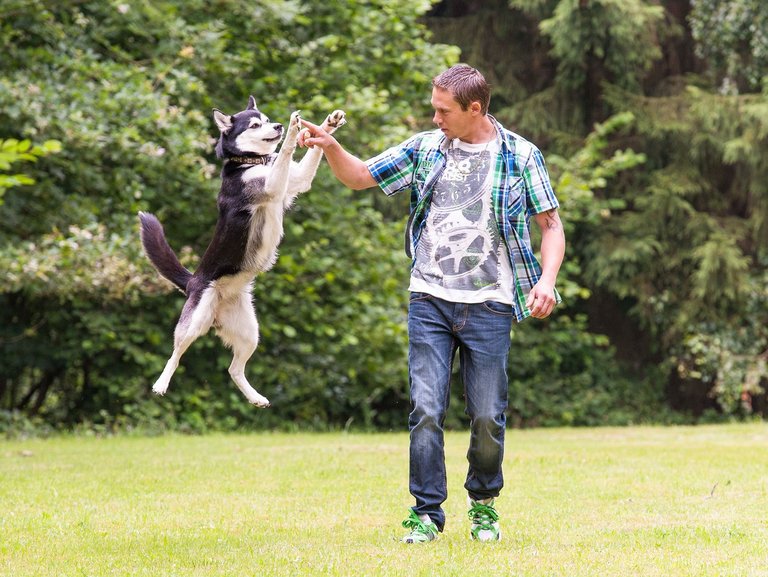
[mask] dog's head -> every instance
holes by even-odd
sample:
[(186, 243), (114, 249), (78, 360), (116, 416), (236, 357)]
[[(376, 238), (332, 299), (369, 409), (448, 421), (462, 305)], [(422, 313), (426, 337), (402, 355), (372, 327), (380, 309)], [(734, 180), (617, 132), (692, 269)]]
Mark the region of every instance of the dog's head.
[(250, 96), (248, 105), (246, 109), (231, 116), (225, 114), (215, 108), (213, 112), (214, 119), (221, 133), (216, 146), (216, 153), (219, 158), (247, 155), (265, 155), (273, 153), (283, 136), (283, 126), (278, 123), (273, 123), (262, 113), (257, 108), (254, 96)]

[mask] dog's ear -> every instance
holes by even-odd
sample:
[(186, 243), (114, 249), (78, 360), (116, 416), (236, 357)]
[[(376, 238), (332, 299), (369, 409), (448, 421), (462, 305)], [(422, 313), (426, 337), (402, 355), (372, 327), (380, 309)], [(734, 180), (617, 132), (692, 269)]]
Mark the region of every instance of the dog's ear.
[(214, 108), (213, 113), (214, 119), (218, 127), (222, 133), (224, 133), (231, 129), (233, 124), (232, 117), (227, 115), (223, 113), (219, 110)]
[(251, 95), (249, 98), (248, 106), (247, 106), (246, 110), (257, 110), (257, 106), (255, 98)]

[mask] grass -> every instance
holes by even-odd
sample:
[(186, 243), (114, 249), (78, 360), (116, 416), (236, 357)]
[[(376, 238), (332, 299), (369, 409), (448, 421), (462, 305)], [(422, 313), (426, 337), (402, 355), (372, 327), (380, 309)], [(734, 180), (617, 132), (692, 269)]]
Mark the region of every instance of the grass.
[(660, 428), (554, 429), (507, 432), (506, 486), (498, 502), (505, 540), (491, 545), (469, 542), (463, 486), (467, 433), (454, 432), (446, 437), (449, 490), (446, 531), (437, 542), (420, 547), (397, 543), (411, 499), (407, 490), (407, 434), (281, 434), (92, 438), (65, 437), (46, 440), (0, 441), (0, 573), (3, 577), (148, 576), (451, 576), (480, 575), (581, 577), (586, 576), (768, 576), (768, 424)]

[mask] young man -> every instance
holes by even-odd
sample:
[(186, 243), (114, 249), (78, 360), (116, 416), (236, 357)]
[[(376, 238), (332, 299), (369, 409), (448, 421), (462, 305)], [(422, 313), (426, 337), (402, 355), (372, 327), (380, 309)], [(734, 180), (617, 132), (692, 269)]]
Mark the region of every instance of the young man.
[[(409, 338), (409, 378), (412, 410), (409, 417), (410, 441), (410, 491), (416, 502), (403, 524), (409, 531), (403, 540), (408, 543), (432, 542), (444, 528), (445, 515), (441, 504), (448, 498), (442, 428), (448, 405), (451, 373), (454, 355), (458, 348), (470, 422), (469, 467), (465, 485), (469, 497), (470, 537), (480, 541), (499, 540), (501, 535), (494, 501), (503, 486), (502, 466), (507, 402), (507, 369), (512, 321), (549, 316), (560, 297), (554, 287), (565, 249), (564, 231), (557, 211), (558, 205), (540, 151), (531, 143), (504, 128), (488, 112), (491, 90), (480, 72), (466, 65), (456, 65), (434, 78), (431, 101), (437, 130), (421, 133), (365, 162), (344, 150), (336, 140), (314, 124), (304, 121), (299, 144), (322, 147), (334, 175), (348, 187), (358, 190), (378, 185), (388, 195), (408, 190), (412, 203), (406, 238), (406, 252), (413, 258), (408, 322)], [(541, 265), (534, 255), (529, 234), (531, 216), (542, 230)]]

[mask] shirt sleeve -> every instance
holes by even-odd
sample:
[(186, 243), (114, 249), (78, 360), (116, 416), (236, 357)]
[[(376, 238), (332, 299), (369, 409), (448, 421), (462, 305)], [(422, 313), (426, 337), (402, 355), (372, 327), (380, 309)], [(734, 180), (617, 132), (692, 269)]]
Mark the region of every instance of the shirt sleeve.
[(415, 166), (415, 152), (421, 135), (415, 135), (402, 143), (388, 149), (382, 153), (366, 161), (367, 166), (372, 176), (382, 190), (388, 195), (392, 195), (411, 187)]
[(523, 177), (526, 184), (527, 206), (528, 215), (533, 215), (548, 211), (559, 207), (559, 203), (552, 187), (549, 176), (542, 153), (534, 146), (531, 153), (528, 158), (523, 171)]

